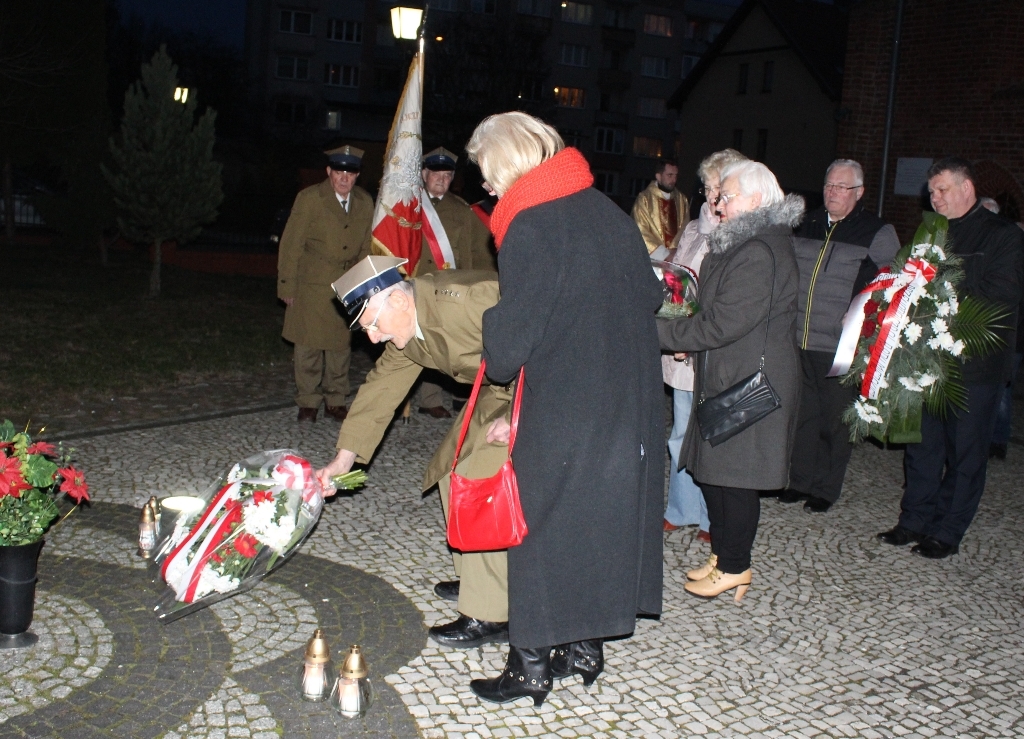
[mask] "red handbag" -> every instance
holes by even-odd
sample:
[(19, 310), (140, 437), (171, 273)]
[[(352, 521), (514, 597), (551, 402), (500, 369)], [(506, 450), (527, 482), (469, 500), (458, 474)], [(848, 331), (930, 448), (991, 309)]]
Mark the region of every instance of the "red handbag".
[(517, 430), (524, 372), (520, 371), (514, 399), (510, 426), (509, 457), (494, 476), (482, 479), (469, 479), (457, 474), (455, 470), (476, 403), (485, 372), (485, 363), (482, 359), (465, 412), (452, 466), (449, 501), (448, 542), (453, 548), (463, 552), (489, 551), (506, 549), (520, 544), (528, 532), (520, 503), (516, 476), (512, 465), (511, 456)]

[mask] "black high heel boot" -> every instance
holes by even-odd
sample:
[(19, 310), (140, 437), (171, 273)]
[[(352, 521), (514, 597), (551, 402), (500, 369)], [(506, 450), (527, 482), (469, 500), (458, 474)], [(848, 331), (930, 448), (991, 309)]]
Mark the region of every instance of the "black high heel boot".
[(505, 669), (497, 678), (471, 680), (470, 689), (479, 697), (484, 700), (497, 703), (505, 703), (526, 696), (532, 697), (536, 706), (541, 706), (552, 686), (550, 659), (551, 647), (528, 649), (511, 646)]
[(554, 649), (551, 660), (551, 673), (553, 678), (558, 679), (568, 677), (573, 674), (579, 674), (583, 679), (583, 685), (590, 687), (603, 670), (604, 663), (603, 656), (603, 641), (599, 639), (582, 641), (558, 646)]

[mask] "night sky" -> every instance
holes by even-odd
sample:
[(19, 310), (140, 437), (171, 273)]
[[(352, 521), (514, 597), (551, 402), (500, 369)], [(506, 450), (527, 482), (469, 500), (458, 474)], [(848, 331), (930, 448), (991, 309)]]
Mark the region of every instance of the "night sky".
[(244, 32), (246, 0), (117, 0), (123, 18), (137, 16), (147, 23), (156, 22), (171, 29), (189, 31), (213, 37), (216, 41), (242, 49), (244, 42)]

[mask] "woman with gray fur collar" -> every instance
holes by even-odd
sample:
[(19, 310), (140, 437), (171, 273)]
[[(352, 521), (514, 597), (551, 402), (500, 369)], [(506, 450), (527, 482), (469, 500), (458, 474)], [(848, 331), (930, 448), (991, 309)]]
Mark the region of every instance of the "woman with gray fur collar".
[(709, 251), (700, 268), (698, 300), (701, 309), (694, 317), (657, 321), (662, 350), (693, 353), (696, 372), (694, 391), (698, 399), (714, 397), (756, 372), (764, 355), (764, 372), (782, 402), (778, 409), (730, 439), (714, 447), (702, 439), (695, 414), (691, 417), (679, 459), (700, 485), (707, 504), (713, 553), (704, 566), (689, 572), (686, 590), (706, 599), (735, 588), (738, 602), (751, 584), (751, 553), (760, 514), (759, 490), (786, 487), (798, 408), (800, 382), (794, 324), (797, 312), (798, 274), (791, 231), (803, 218), (804, 202), (798, 195), (785, 196), (771, 171), (761, 163), (747, 161), (730, 165), (721, 172), (720, 226), (708, 236)]

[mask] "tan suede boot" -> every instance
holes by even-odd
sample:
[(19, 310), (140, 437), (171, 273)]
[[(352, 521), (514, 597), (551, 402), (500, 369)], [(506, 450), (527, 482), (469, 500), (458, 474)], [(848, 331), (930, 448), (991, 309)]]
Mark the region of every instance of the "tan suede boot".
[(736, 588), (735, 601), (740, 602), (747, 591), (751, 582), (751, 569), (738, 574), (723, 573), (714, 566), (708, 576), (701, 580), (686, 583), (685, 588), (688, 592), (696, 596), (706, 598), (713, 598), (726, 591)]

